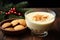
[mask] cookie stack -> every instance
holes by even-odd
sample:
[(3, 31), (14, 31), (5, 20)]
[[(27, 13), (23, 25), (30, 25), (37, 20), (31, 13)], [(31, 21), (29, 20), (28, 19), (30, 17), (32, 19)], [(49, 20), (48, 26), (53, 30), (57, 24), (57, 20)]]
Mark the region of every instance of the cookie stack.
[(26, 24), (25, 19), (14, 19), (16, 20), (12, 20), (11, 22), (6, 22), (2, 24), (2, 28), (9, 31), (12, 31), (17, 30), (15, 31), (19, 30), (23, 30), (26, 26)]

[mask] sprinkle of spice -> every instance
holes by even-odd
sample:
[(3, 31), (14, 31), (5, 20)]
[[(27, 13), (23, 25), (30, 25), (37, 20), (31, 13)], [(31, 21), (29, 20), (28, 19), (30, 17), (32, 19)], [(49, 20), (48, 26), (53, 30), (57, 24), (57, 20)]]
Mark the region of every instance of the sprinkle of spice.
[(35, 15), (34, 17), (33, 15), (33, 20), (38, 21), (43, 21), (47, 19), (49, 17), (46, 15)]

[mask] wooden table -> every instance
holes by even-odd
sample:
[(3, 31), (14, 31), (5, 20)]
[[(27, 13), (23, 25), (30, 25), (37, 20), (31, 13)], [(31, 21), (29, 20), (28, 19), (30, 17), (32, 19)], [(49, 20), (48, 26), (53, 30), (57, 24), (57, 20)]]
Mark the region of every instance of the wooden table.
[(53, 25), (52, 24), (53, 29), (49, 30), (48, 33), (49, 33), (48, 36), (42, 38), (40, 37), (32, 36), (30, 30), (27, 30), (27, 32), (18, 36), (9, 36), (3, 35), (3, 34), (0, 30), (0, 40), (60, 40), (60, 8), (50, 8), (55, 11), (57, 15), (56, 19)]

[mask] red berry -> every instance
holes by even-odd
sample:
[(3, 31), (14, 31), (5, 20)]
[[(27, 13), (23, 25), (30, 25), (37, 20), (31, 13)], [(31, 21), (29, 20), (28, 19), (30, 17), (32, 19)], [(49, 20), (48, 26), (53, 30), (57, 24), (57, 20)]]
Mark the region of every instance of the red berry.
[(13, 8), (13, 11), (16, 11), (16, 8)]
[(8, 14), (7, 12), (6, 15)]
[(14, 10), (12, 8), (9, 10)]
[(10, 14), (10, 12), (7, 13)]
[(13, 11), (9, 11), (12, 13), (13, 13)]
[(18, 15), (21, 15), (21, 13), (18, 13)]
[(15, 11), (14, 14), (17, 14)]

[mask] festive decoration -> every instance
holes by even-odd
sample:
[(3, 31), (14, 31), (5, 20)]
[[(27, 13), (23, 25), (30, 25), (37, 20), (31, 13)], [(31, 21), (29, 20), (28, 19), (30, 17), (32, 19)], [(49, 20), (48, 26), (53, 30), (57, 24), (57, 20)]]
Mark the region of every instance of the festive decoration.
[[(0, 5), (0, 10), (3, 11), (8, 11), (9, 9), (14, 7), (18, 9), (27, 7), (29, 5), (27, 1), (24, 1), (16, 4), (10, 3), (5, 2), (7, 1), (1, 0)], [(2, 1), (3, 1), (3, 2), (2, 3)]]
[[(32, 8), (28, 8), (25, 9), (26, 6), (27, 8), (28, 3), (29, 2), (25, 1), (15, 4), (11, 3), (9, 4), (5, 3), (7, 4), (1, 3), (0, 8), (0, 21), (2, 21), (6, 19), (13, 18), (25, 18), (24, 15), (24, 14), (26, 11), (31, 9)], [(1, 1), (2, 1), (3, 0), (1, 0)], [(4, 5), (3, 6), (3, 4), (4, 4)]]
[(6, 11), (0, 11), (0, 21), (2, 21), (6, 19), (13, 18), (24, 18), (24, 13), (28, 10), (30, 10), (30, 8), (29, 8), (24, 9), (26, 8), (20, 8), (22, 9), (18, 10), (15, 8), (9, 8), (11, 9), (5, 12)]

